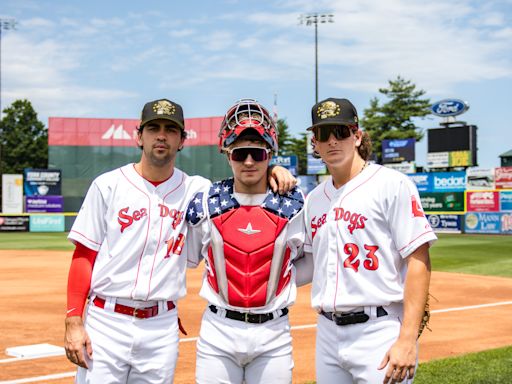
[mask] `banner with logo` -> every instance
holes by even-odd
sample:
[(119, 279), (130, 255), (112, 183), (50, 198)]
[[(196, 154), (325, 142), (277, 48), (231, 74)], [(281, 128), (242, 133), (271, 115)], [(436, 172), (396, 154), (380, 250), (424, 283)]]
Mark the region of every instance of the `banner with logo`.
[(466, 171), (467, 179), (467, 183), (466, 190), (494, 190), (495, 188), (494, 178), (495, 173), (494, 168), (490, 168), (486, 169), (482, 168), (468, 168)]
[(29, 216), (0, 216), (0, 232), (11, 232), (16, 231), (21, 232), (25, 232), (29, 230)]
[(326, 169), (325, 163), (323, 163), (322, 159), (320, 159), (314, 158), (312, 154), (308, 154), (307, 157), (307, 174), (310, 175), (325, 174), (327, 170)]
[(416, 171), (416, 166), (414, 162), (405, 162), (401, 163), (393, 163), (383, 164), (385, 167), (393, 169), (406, 174), (414, 174)]
[(462, 215), (433, 214), (429, 214), (431, 215), (426, 215), (429, 222), (431, 226), (435, 232), (439, 232), (462, 233), (462, 221), (461, 219)]
[[(140, 119), (107, 119), (85, 118), (62, 118), (50, 117), (48, 131), (48, 145), (53, 146), (112, 146), (117, 147), (136, 146), (137, 132), (140, 123)], [(186, 146), (195, 146), (218, 145), (218, 135), (223, 117), (209, 117), (207, 118), (195, 118), (185, 119), (185, 129), (187, 132)]]
[(464, 213), (464, 192), (431, 192), (429, 193), (422, 193), (420, 196), (422, 207), (425, 212), (457, 212)]
[(496, 189), (512, 189), (512, 167), (500, 167), (495, 169), (495, 181)]
[(25, 208), (26, 212), (30, 213), (34, 213), (41, 212), (39, 213), (59, 212), (63, 212), (63, 196), (25, 196)]
[(30, 215), (30, 232), (64, 232), (65, 228), (65, 219), (64, 215)]
[(468, 212), (498, 212), (500, 209), (500, 200), (498, 191), (467, 191), (466, 194), (466, 200), (467, 204), (466, 207)]
[(512, 234), (512, 213), (501, 213), (501, 233), (506, 234)]
[(386, 139), (382, 140), (382, 161), (384, 164), (389, 163), (410, 162), (415, 160), (415, 145), (416, 141), (413, 137), (408, 139)]
[(432, 187), (431, 185), (432, 181), (429, 175), (431, 174), (427, 173), (415, 173), (413, 174), (407, 174), (407, 175), (415, 184), (417, 188), (420, 193), (424, 192), (428, 192), (432, 191)]
[(408, 176), (416, 185), (420, 193), (425, 192), (464, 192), (466, 185), (466, 176), (465, 172), (431, 172), (429, 173), (424, 173), (408, 174)]
[(61, 170), (51, 169), (40, 169), (24, 168), (24, 190), (25, 196), (43, 196), (50, 195), (52, 196), (61, 195)]
[(500, 211), (512, 211), (512, 191), (500, 191), (499, 196), (500, 194)]
[(295, 155), (292, 155), (288, 156), (273, 156), (270, 162), (270, 165), (278, 165), (283, 167), (289, 170), (292, 175), (297, 176), (298, 172), (298, 157)]
[(465, 216), (465, 233), (478, 233), (497, 234), (501, 233), (501, 219), (502, 214), (498, 213), (480, 212), (474, 213), (467, 213)]
[(10, 213), (14, 214), (23, 213), (23, 175), (19, 174), (2, 174), (2, 213)]

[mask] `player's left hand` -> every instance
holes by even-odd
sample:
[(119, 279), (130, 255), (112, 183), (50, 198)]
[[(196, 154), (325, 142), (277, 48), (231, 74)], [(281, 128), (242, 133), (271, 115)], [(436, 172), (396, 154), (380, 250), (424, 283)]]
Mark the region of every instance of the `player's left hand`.
[(414, 376), (416, 364), (417, 349), (416, 340), (408, 341), (399, 338), (390, 348), (384, 357), (378, 369), (384, 369), (387, 365), (388, 367), (382, 384), (390, 384), (399, 383), (403, 381), (407, 378), (411, 380)]
[(279, 194), (283, 194), (291, 190), (297, 184), (297, 180), (286, 168), (279, 166), (269, 166), (269, 172), (268, 181), (273, 192), (278, 192)]

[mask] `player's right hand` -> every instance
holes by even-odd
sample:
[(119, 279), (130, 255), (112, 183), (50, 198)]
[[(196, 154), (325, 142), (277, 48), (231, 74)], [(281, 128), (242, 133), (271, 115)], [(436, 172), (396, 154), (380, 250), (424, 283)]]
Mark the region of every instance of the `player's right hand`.
[(72, 316), (65, 319), (65, 329), (64, 346), (68, 360), (73, 363), (83, 368), (88, 369), (88, 365), (84, 355), (84, 351), (86, 352), (89, 359), (92, 359), (92, 345), (89, 337), (84, 327), (82, 319), (80, 316)]

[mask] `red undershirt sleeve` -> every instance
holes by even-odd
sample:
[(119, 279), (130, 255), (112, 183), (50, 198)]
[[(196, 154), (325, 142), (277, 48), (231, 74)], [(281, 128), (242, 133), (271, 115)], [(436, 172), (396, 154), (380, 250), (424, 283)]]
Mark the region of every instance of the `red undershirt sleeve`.
[(98, 252), (86, 247), (80, 243), (76, 242), (76, 247), (73, 255), (68, 277), (67, 294), (67, 312), (66, 317), (75, 316), (82, 316), (86, 301), (89, 291), (91, 282), (92, 272), (96, 257)]

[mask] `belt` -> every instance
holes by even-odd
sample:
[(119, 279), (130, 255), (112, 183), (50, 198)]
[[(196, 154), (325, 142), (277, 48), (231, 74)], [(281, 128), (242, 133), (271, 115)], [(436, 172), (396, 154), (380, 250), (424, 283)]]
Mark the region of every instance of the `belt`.
[[(343, 313), (327, 312), (322, 311), (321, 314), (328, 319), (334, 322), (339, 326), (352, 325), (350, 324), (364, 323), (369, 320), (369, 316), (364, 311)], [(376, 308), (376, 317), (382, 317), (388, 315), (387, 311), (381, 306)]]
[[(259, 314), (255, 314), (244, 312), (239, 312), (227, 309), (225, 309), (225, 317), (230, 319), (247, 322), (248, 323), (256, 323), (260, 324), (268, 321), (274, 319), (274, 314), (272, 313)], [(209, 308), (213, 313), (217, 314), (219, 310), (216, 306), (210, 304)], [(288, 308), (283, 308), (280, 316), (278, 317), (282, 317), (288, 314)]]
[[(115, 304), (114, 312), (135, 317), (137, 318), (144, 319), (150, 318), (158, 315), (159, 311), (157, 305), (151, 307), (141, 308), (135, 308), (127, 306), (120, 304)], [(92, 300), (95, 306), (103, 309), (105, 306), (105, 300), (97, 296)], [(175, 304), (171, 301), (167, 301), (167, 307), (169, 311), (175, 308)]]

